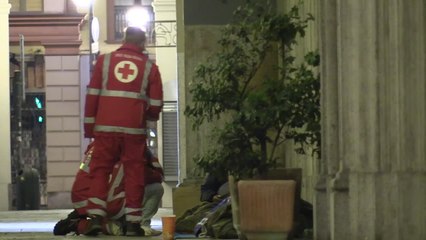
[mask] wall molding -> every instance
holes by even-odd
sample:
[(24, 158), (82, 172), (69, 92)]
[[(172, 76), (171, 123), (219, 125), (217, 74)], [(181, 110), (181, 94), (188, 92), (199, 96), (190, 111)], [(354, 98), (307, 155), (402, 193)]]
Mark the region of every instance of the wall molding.
[(25, 45), (43, 45), (45, 48), (45, 55), (79, 55), (79, 48), (82, 42), (80, 35), (80, 27), (84, 20), (84, 14), (48, 14), (20, 15), (17, 14), (9, 16), (9, 39), (11, 45), (19, 45), (19, 35), (21, 34), (25, 36)]

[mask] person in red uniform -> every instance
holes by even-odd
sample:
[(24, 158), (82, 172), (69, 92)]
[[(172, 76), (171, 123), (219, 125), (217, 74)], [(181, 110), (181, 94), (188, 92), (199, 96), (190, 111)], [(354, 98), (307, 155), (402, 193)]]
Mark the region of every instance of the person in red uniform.
[[(94, 147), (94, 141), (87, 148), (85, 155), (78, 171), (72, 187), (71, 195), (71, 199), (75, 209), (66, 218), (59, 221), (55, 226), (53, 231), (54, 235), (65, 235), (73, 231), (78, 235), (86, 233), (88, 229), (87, 210), (88, 199), (91, 182), (89, 174), (89, 168)], [(144, 230), (145, 236), (152, 236), (159, 235), (162, 233), (150, 227), (151, 218), (157, 213), (161, 199), (163, 195), (164, 191), (162, 184), (164, 173), (161, 165), (158, 160), (151, 152), (148, 148), (146, 148), (145, 157), (147, 161), (145, 171), (145, 191), (143, 203), (143, 213), (141, 227)], [(102, 223), (102, 233), (110, 235), (122, 235), (127, 231), (124, 228), (122, 220), (124, 215), (124, 209), (125, 198), (123, 178), (123, 169), (122, 165), (119, 161), (114, 167), (109, 184), (109, 189), (107, 203), (107, 216)]]
[(122, 47), (108, 54), (100, 55), (95, 65), (93, 74), (87, 89), (84, 123), (84, 134), (86, 138), (95, 138), (94, 149), (90, 166), (91, 187), (88, 202), (89, 226), (87, 234), (94, 235), (101, 231), (102, 218), (106, 217), (106, 206), (109, 176), (118, 160), (123, 164), (126, 201), (125, 210), (127, 236), (144, 236), (143, 230), (139, 227), (142, 213), (141, 204), (143, 198), (144, 184), (144, 158), (146, 135), (146, 120), (158, 120), (162, 107), (163, 94), (161, 77), (157, 65), (148, 59), (147, 55), (143, 54), (145, 41), (145, 32), (136, 27), (128, 27), (125, 31), (125, 35)]

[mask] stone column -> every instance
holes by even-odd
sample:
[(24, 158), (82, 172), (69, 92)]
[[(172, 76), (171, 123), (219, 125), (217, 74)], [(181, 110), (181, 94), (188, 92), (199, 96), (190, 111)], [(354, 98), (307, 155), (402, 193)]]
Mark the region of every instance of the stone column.
[(339, 122), (338, 71), (338, 51), (336, 44), (338, 40), (337, 35), (337, 28), (333, 27), (324, 27), (330, 25), (337, 26), (338, 17), (336, 13), (337, 1), (334, 0), (330, 1), (322, 1), (320, 8), (320, 16), (316, 19), (319, 23), (320, 34), (321, 78), (321, 98), (322, 142), (320, 170), (318, 181), (315, 188), (314, 213), (314, 233), (317, 239), (330, 239), (331, 236), (330, 227), (331, 222), (330, 209), (331, 190), (329, 186), (331, 179), (335, 176), (339, 169), (339, 135), (340, 126)]
[(9, 210), (9, 196), (10, 198), (9, 187), (11, 183), (11, 173), (10, 130), (10, 104), (9, 61), (9, 22), (8, 18), (10, 9), (10, 5), (7, 0), (0, 0), (0, 22), (3, 27), (1, 27), (2, 31), (0, 33), (0, 48), (2, 53), (0, 60), (0, 73), (1, 77), (0, 86), (0, 100), (1, 104), (0, 113), (0, 119), (2, 119), (2, 124), (0, 124), (0, 135), (1, 139), (0, 150), (0, 163), (2, 167), (0, 169), (0, 211)]
[[(423, 206), (426, 201), (426, 139), (425, 135), (426, 109), (426, 22), (425, 17), (426, 5), (423, 1), (381, 0), (372, 1), (368, 0), (352, 1), (333, 0), (322, 2), (321, 17), (322, 90), (323, 142), (323, 162), (327, 165), (323, 169), (323, 176), (330, 180), (330, 184), (323, 184), (323, 188), (330, 192), (327, 199), (317, 192), (316, 213), (316, 239), (387, 239), (426, 239), (425, 223), (426, 210)], [(327, 200), (329, 208), (325, 210), (320, 208), (326, 206)], [(324, 217), (329, 228), (322, 221)]]
[(177, 70), (176, 29), (176, 0), (155, 0), (153, 4), (155, 15), (155, 32), (156, 42), (155, 55), (156, 62), (160, 70), (163, 83), (164, 99), (166, 101), (177, 101)]
[[(174, 103), (178, 102), (177, 91), (178, 93), (177, 74), (176, 26), (176, 0), (156, 0), (152, 3), (155, 14), (155, 21), (156, 45), (155, 52), (156, 62), (159, 67), (163, 83), (164, 101)], [(175, 181), (164, 184), (165, 189), (165, 193), (163, 197), (162, 207), (172, 207), (172, 187), (176, 185)], [(163, 159), (163, 142), (161, 128), (159, 128), (158, 148), (159, 148), (158, 154), (160, 161)], [(172, 111), (177, 111), (177, 109), (172, 109), (177, 105), (165, 103), (163, 110), (169, 109)], [(157, 125), (162, 126), (162, 118)], [(178, 161), (178, 156), (176, 156), (176, 161)]]
[[(182, 101), (186, 98), (186, 86), (184, 82), (185, 76), (185, 34), (183, 34), (185, 30), (184, 17), (184, 0), (176, 0), (176, 16), (177, 22), (176, 26), (177, 36), (177, 44), (176, 48), (177, 52), (177, 57), (178, 91), (179, 100), (178, 103), (178, 108), (183, 109), (185, 108), (186, 101)], [(179, 119), (179, 157), (180, 161), (179, 166), (181, 173), (179, 177), (179, 181), (182, 182), (186, 178), (187, 174), (187, 167), (186, 163), (187, 155), (185, 150), (187, 147), (186, 141), (183, 141), (183, 137), (185, 136), (187, 124), (186, 123), (186, 118), (184, 115), (183, 111), (179, 111), (178, 115)]]

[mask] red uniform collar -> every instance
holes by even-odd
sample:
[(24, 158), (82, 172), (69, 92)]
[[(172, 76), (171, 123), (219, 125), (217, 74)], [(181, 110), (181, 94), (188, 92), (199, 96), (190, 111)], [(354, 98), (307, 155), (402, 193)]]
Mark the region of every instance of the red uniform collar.
[(128, 44), (123, 44), (118, 50), (118, 51), (123, 50), (128, 50), (140, 53), (144, 50), (143, 48), (134, 44), (132, 44), (126, 43)]

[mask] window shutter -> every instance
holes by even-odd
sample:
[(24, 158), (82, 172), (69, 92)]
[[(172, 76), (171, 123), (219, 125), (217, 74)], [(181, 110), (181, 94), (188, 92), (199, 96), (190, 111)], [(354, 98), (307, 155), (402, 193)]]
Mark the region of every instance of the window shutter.
[(163, 159), (163, 164), (165, 179), (167, 181), (177, 181), (178, 179), (179, 162), (178, 159), (178, 121), (177, 102), (165, 102), (164, 105), (162, 115), (162, 123)]

